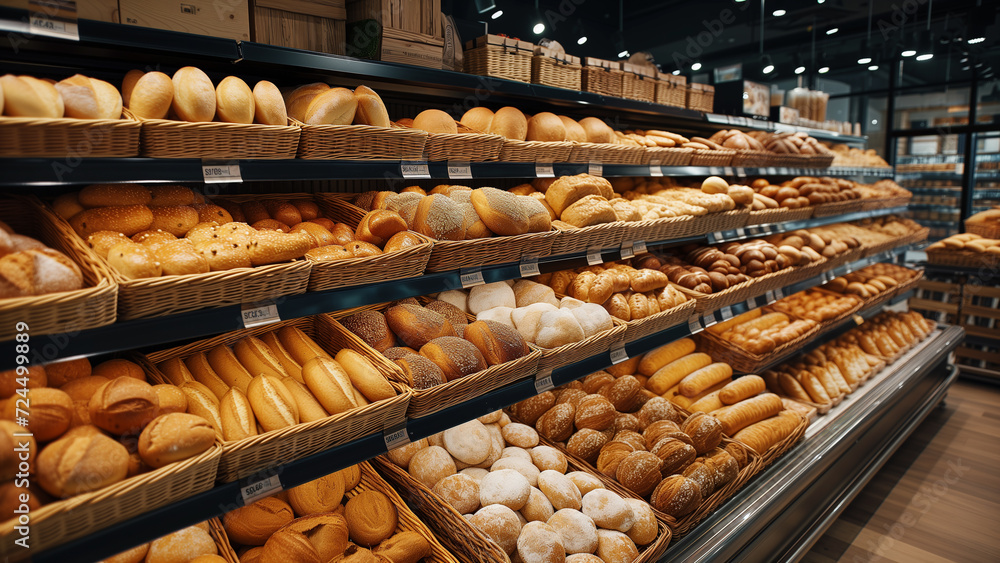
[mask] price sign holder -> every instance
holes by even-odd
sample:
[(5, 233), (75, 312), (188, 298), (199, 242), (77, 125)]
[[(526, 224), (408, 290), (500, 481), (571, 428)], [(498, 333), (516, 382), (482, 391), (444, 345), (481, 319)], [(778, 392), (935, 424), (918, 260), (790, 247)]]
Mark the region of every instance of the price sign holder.
[(386, 448), (389, 451), (406, 445), (410, 443), (409, 435), (407, 429), (406, 423), (405, 421), (384, 430), (383, 435)]
[(472, 179), (473, 177), (470, 163), (466, 162), (453, 162), (449, 161), (447, 164), (447, 173), (449, 179)]
[(241, 173), (239, 161), (202, 160), (202, 170), (204, 183), (243, 183)]
[(244, 504), (246, 506), (251, 504), (257, 500), (271, 495), (282, 490), (282, 485), (278, 475), (274, 475), (264, 478), (252, 477), (242, 484), (240, 489)]
[(521, 277), (528, 277), (540, 275), (540, 271), (538, 261), (538, 257), (533, 255), (524, 255), (519, 264), (519, 272)]
[(429, 179), (431, 176), (427, 162), (421, 161), (402, 161), (400, 164), (400, 169), (402, 177), (406, 179)]
[(477, 268), (460, 269), (460, 279), (463, 289), (467, 289), (476, 286), (485, 284), (485, 282), (481, 269), (477, 267)]
[(553, 389), (554, 385), (552, 379), (552, 370), (545, 370), (536, 374), (534, 385), (536, 392), (540, 394), (546, 391)]
[(649, 165), (649, 171), (648, 175), (652, 177), (661, 177), (664, 175), (663, 170), (661, 164), (659, 160), (652, 160)]
[(602, 249), (599, 247), (592, 247), (587, 250), (587, 261), (588, 265), (596, 265), (601, 264), (604, 262), (602, 254)]
[(588, 166), (588, 174), (595, 176), (603, 176), (603, 163), (599, 162), (590, 162)]
[(633, 251), (635, 255), (640, 255), (644, 254), (648, 252), (647, 246), (645, 241), (641, 240), (638, 241), (634, 241), (632, 245)]
[(620, 255), (622, 260), (629, 259), (635, 256), (634, 248), (632, 242), (626, 242), (621, 244), (620, 251)]
[(281, 321), (277, 306), (273, 301), (256, 302), (246, 303), (241, 305), (241, 319), (244, 327), (249, 328), (274, 323)]
[(548, 178), (555, 177), (554, 171), (552, 163), (547, 163), (535, 162), (535, 176), (539, 178)]

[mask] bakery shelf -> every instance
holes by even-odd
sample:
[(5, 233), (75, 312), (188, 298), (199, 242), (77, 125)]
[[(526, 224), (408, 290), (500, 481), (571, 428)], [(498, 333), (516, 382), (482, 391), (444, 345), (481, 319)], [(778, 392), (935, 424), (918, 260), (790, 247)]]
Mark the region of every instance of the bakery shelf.
[(732, 127), (783, 132), (804, 132), (819, 140), (823, 140), (848, 144), (865, 144), (868, 136), (860, 136), (848, 135), (830, 131), (762, 120), (739, 116), (733, 116), (711, 113), (705, 113), (705, 120), (710, 123)]
[(928, 414), (940, 403), (958, 372), (946, 364), (948, 354), (962, 341), (963, 329), (951, 325), (933, 334), (863, 387), (857, 397), (845, 402), (829, 420), (807, 430), (807, 437), (801, 444), (755, 478), (750, 484), (721, 506), (696, 528), (669, 548), (662, 561), (737, 561), (798, 560), (820, 536)]

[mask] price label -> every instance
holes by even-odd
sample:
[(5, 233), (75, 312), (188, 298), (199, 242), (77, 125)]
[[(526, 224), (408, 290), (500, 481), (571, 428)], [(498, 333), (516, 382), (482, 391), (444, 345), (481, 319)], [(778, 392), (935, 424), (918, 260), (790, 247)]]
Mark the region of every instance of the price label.
[(486, 284), (481, 270), (477, 268), (473, 270), (466, 270), (464, 269), (460, 270), (460, 280), (463, 288), (466, 289), (476, 286)]
[(620, 253), (621, 259), (629, 259), (635, 256), (634, 248), (632, 243), (623, 243), (620, 249)]
[(243, 182), (239, 163), (235, 161), (218, 162), (206, 161), (202, 160), (203, 181), (206, 183), (239, 183)]
[(601, 264), (604, 262), (601, 250), (601, 248), (590, 248), (587, 252), (587, 261), (588, 265), (596, 265)]
[(865, 320), (861, 315), (855, 314), (851, 317), (855, 323), (860, 326), (861, 325), (865, 322)]
[(648, 175), (651, 177), (663, 177), (664, 173), (661, 164), (659, 160), (652, 160), (649, 165), (649, 171)]
[(534, 385), (537, 393), (542, 393), (550, 390), (554, 388), (554, 385), (552, 379), (552, 370), (546, 370), (537, 374), (536, 375)]
[(29, 33), (36, 35), (47, 36), (75, 41), (79, 41), (79, 35), (78, 26), (75, 21), (48, 17), (41, 13), (31, 14), (29, 25)]
[(707, 120), (711, 123), (729, 123), (729, 117), (724, 115), (710, 113), (706, 115)]
[(719, 310), (719, 314), (721, 318), (720, 321), (721, 322), (728, 320), (734, 317), (734, 312), (731, 306), (726, 306)]
[(642, 240), (633, 242), (633, 250), (635, 255), (640, 255), (648, 252), (646, 243)]
[(402, 177), (408, 179), (427, 179), (431, 178), (429, 168), (427, 162), (401, 162), (400, 167)]
[(719, 176), (723, 175), (724, 173), (724, 168), (722, 167), (709, 167), (708, 169), (710, 175)]
[(767, 291), (765, 295), (768, 304), (775, 302), (778, 299), (774, 291)]
[(746, 173), (746, 169), (742, 167), (737, 167), (736, 170), (736, 175), (741, 178), (745, 178), (747, 174)]
[(241, 305), (241, 318), (245, 328), (249, 328), (279, 322), (281, 319), (276, 304), (272, 302), (255, 302)]
[(392, 450), (406, 445), (410, 443), (410, 439), (407, 430), (405, 422), (404, 422), (390, 428), (385, 429), (383, 433), (384, 440), (387, 450)]
[(756, 300), (756, 298), (749, 298), (745, 303), (748, 309), (750, 310), (754, 309), (758, 307)]
[(767, 174), (771, 175), (775, 175), (779, 174), (778, 168), (774, 167), (769, 167), (765, 170), (767, 170)]
[(588, 174), (595, 176), (603, 176), (603, 163), (599, 162), (591, 162), (588, 166)]
[(730, 176), (730, 177), (735, 175), (735, 171), (734, 168), (730, 167), (724, 167), (724, 173), (726, 176)]
[(785, 295), (784, 294), (784, 288), (779, 288), (773, 291), (777, 300), (783, 299)]
[(551, 177), (555, 177), (554, 171), (552, 163), (539, 163), (541, 162), (535, 164), (535, 173), (536, 177), (540, 178)]
[(540, 271), (538, 263), (538, 256), (524, 256), (519, 265), (519, 272), (521, 277), (528, 277), (540, 275)]
[(618, 347), (614, 348), (610, 350), (610, 359), (614, 365), (621, 363), (629, 359), (628, 354), (623, 344), (619, 344)]
[(690, 334), (695, 334), (702, 331), (704, 327), (701, 324), (701, 316), (695, 315), (689, 319), (688, 325)]
[(462, 163), (455, 163), (449, 162), (447, 166), (447, 171), (449, 179), (469, 179), (473, 178), (470, 164), (466, 162)]
[(742, 239), (747, 237), (747, 231), (743, 228), (742, 227), (735, 230), (735, 236), (733, 236), (731, 240)]
[(268, 496), (274, 493), (282, 490), (280, 479), (276, 474), (267, 478), (252, 481), (241, 487), (241, 494), (245, 505), (251, 504), (257, 500)]
[(703, 316), (701, 320), (701, 326), (706, 329), (711, 326), (712, 326), (718, 322), (715, 315), (716, 312), (714, 312), (707, 316)]

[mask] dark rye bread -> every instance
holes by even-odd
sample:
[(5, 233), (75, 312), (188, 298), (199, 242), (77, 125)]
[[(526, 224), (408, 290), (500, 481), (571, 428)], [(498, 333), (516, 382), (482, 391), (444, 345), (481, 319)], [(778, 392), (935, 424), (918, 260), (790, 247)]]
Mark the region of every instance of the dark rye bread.
[(387, 322), (386, 317), (379, 311), (362, 311), (342, 320), (341, 324), (348, 330), (356, 335), (377, 351), (382, 352), (397, 345), (396, 339)]
[(395, 362), (402, 370), (410, 382), (410, 386), (414, 389), (424, 389), (445, 383), (446, 379), (444, 374), (439, 366), (427, 358), (418, 354), (407, 354), (395, 360)]
[(392, 331), (405, 345), (415, 349), (419, 349), (433, 339), (444, 336), (457, 336), (451, 323), (442, 315), (436, 312), (417, 305), (404, 304), (391, 307), (386, 312), (385, 317), (389, 327)]
[(489, 365), (496, 365), (517, 359), (529, 353), (528, 346), (518, 331), (507, 325), (495, 321), (483, 320), (469, 324), (465, 329), (464, 338), (473, 344), (481, 353)]
[(420, 349), (420, 354), (428, 358), (440, 367), (447, 380), (451, 381), (483, 370), (488, 367), (482, 354), (471, 342), (455, 336), (446, 336), (432, 339)]

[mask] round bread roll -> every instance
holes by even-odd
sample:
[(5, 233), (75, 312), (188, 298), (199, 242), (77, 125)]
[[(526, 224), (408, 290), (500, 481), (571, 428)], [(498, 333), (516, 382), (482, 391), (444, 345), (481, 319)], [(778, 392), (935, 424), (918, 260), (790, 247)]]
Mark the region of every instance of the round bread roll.
[(413, 478), (422, 483), (431, 489), (442, 479), (457, 472), (454, 460), (445, 448), (438, 446), (430, 446), (420, 450), (411, 457), (408, 467), (408, 471)]
[(344, 513), (346, 519), (351, 540), (360, 545), (371, 547), (377, 545), (392, 536), (396, 529), (398, 518), (397, 510), (391, 499), (381, 492), (371, 490), (360, 493), (347, 502)]
[(403, 469), (407, 469), (412, 458), (418, 451), (429, 446), (427, 439), (424, 438), (418, 441), (409, 443), (403, 446), (388, 451), (387, 455), (392, 462)]
[(565, 474), (568, 466), (568, 462), (565, 455), (555, 448), (549, 446), (539, 445), (530, 450), (531, 459), (533, 463), (541, 471), (549, 470), (555, 471), (561, 474)]
[(635, 524), (635, 516), (630, 505), (619, 495), (606, 489), (594, 489), (582, 497), (582, 512), (591, 518), (598, 527), (623, 532), (627, 532)]
[(627, 455), (619, 464), (616, 471), (616, 478), (618, 482), (641, 497), (648, 495), (660, 483), (662, 461), (657, 455), (644, 451), (635, 451)]
[(130, 241), (128, 237), (121, 233), (116, 231), (98, 231), (88, 236), (86, 240), (88, 246), (97, 254), (103, 258), (107, 259), (111, 248), (119, 244)]
[(393, 361), (400, 367), (411, 386), (415, 389), (426, 389), (447, 382), (444, 373), (439, 366), (427, 358), (418, 354), (410, 353)]
[(642, 546), (650, 544), (657, 538), (659, 533), (658, 524), (654, 513), (649, 503), (638, 499), (626, 498), (625, 501), (632, 507), (635, 518), (635, 522), (627, 533), (628, 537), (632, 540), (635, 545)]
[(222, 518), (224, 527), (230, 539), (235, 542), (245, 545), (264, 545), (269, 537), (294, 519), (294, 513), (290, 505), (276, 497), (265, 497), (246, 506), (241, 507), (226, 513)]
[(551, 503), (545, 495), (539, 489), (532, 487), (529, 496), (529, 500), (520, 511), (521, 516), (528, 522), (537, 521), (546, 522), (551, 518), (554, 513), (554, 509)]
[(111, 433), (120, 435), (131, 432), (138, 432), (157, 416), (158, 398), (156, 393), (148, 383), (129, 377), (120, 377), (110, 381), (99, 389), (90, 399), (89, 408), (90, 418), (94, 425)]
[(173, 102), (175, 90), (174, 83), (169, 76), (161, 72), (153, 71), (144, 74), (136, 81), (125, 103), (133, 114), (141, 119), (165, 119)]
[(545, 470), (540, 473), (539, 478), (539, 488), (546, 496), (550, 501), (555, 509), (559, 510), (567, 508), (577, 510), (581, 509), (582, 503), (582, 496), (573, 482), (563, 474), (553, 470)]
[(401, 531), (382, 543), (372, 552), (378, 557), (383, 557), (394, 563), (417, 563), (431, 554), (432, 548), (431, 543), (419, 533), (414, 531)]
[(161, 384), (152, 386), (157, 395), (159, 407), (158, 413), (161, 415), (173, 413), (183, 413), (187, 411), (187, 397), (179, 387), (171, 384)]
[(587, 136), (587, 141), (593, 143), (613, 143), (615, 139), (614, 131), (600, 119), (593, 117), (588, 117), (579, 121), (579, 125), (583, 128)]
[(77, 74), (53, 84), (64, 103), (64, 117), (80, 119), (110, 119), (102, 115), (96, 92), (90, 78), (80, 74)]
[(254, 122), (259, 124), (284, 126), (288, 124), (288, 117), (285, 104), (277, 87), (269, 81), (261, 80), (254, 87), (252, 91), (254, 106)]
[(292, 521), (283, 527), (281, 531), (295, 531), (304, 535), (315, 548), (319, 556), (320, 561), (329, 561), (333, 558), (342, 554), (347, 548), (349, 544), (349, 533), (346, 520), (341, 514), (325, 513), (300, 517)]
[(562, 543), (561, 536), (548, 524), (540, 522), (528, 522), (522, 529), (517, 541), (517, 552), (522, 561), (527, 562), (552, 563), (561, 563), (565, 561), (566, 549)]
[(378, 311), (362, 311), (341, 320), (341, 323), (345, 328), (359, 337), (367, 344), (376, 350), (382, 352), (396, 345), (396, 339), (387, 322), (384, 314)]
[(79, 235), (85, 239), (95, 232), (102, 231), (116, 231), (130, 237), (144, 230), (148, 230), (153, 223), (154, 217), (150, 208), (144, 205), (123, 205), (94, 208), (78, 213), (71, 218), (70, 224)]
[(482, 462), (489, 456), (491, 440), (485, 425), (476, 420), (472, 420), (443, 431), (443, 443), (446, 450), (457, 460), (469, 465), (475, 465)]
[(470, 514), (476, 511), (480, 505), (479, 481), (466, 474), (459, 473), (442, 478), (433, 488), (433, 492), (454, 508), (461, 514)]
[[(38, 451), (37, 442), (33, 436), (14, 436), (14, 434), (25, 434), (24, 428), (9, 420), (0, 420), (0, 442), (5, 446), (10, 445), (0, 456), (0, 478), (13, 480), (19, 470), (23, 472), (23, 468), (19, 468), (18, 456), (14, 451), (15, 446), (25, 449), (29, 457), (25, 462), (28, 468), (27, 472), (34, 475)], [(36, 501), (43, 500), (43, 497), (38, 497)]]
[(121, 91), (123, 102), (126, 108), (128, 107), (132, 92), (139, 79), (146, 74), (144, 71), (137, 69), (133, 69), (128, 71), (123, 79)]
[(440, 367), (447, 380), (451, 381), (486, 369), (488, 366), (482, 354), (471, 342), (455, 336), (443, 336), (431, 340), (420, 348), (420, 355), (428, 358)]
[(4, 404), (3, 413), (4, 418), (8, 420), (15, 420), (18, 408), (22, 407), (29, 411), (26, 428), (40, 441), (48, 441), (57, 438), (65, 433), (71, 426), (75, 408), (73, 399), (62, 390), (45, 387), (29, 389), (26, 394), (20, 391)]
[(153, 256), (156, 262), (160, 264), (162, 275), (187, 275), (210, 272), (211, 268), (209, 261), (203, 255), (196, 252), (193, 245), (188, 240), (177, 240), (164, 243), (153, 250)]
[(492, 111), (484, 107), (474, 107), (466, 112), (459, 121), (464, 125), (477, 132), (484, 133), (489, 130), (494, 114)]
[(583, 497), (593, 490), (605, 488), (602, 482), (595, 476), (585, 472), (576, 471), (565, 474), (577, 487)]
[(680, 475), (672, 475), (663, 479), (652, 493), (650, 501), (653, 507), (675, 518), (683, 517), (696, 509), (701, 502), (702, 497), (699, 485), (695, 481)]
[(515, 511), (501, 504), (495, 504), (483, 507), (468, 519), (469, 523), (495, 542), (508, 554), (513, 553), (517, 547), (518, 539), (522, 530), (522, 524)]
[(176, 412), (159, 416), (147, 425), (139, 437), (139, 453), (144, 463), (153, 468), (159, 468), (174, 462), (193, 457), (211, 448), (215, 441), (215, 429), (204, 418), (192, 414)]
[(501, 453), (501, 459), (512, 458), (521, 459), (531, 464), (530, 452), (527, 449), (516, 446), (506, 446)]
[(587, 132), (577, 121), (565, 116), (558, 116), (565, 128), (565, 140), (580, 143), (588, 142)]
[(408, 304), (392, 306), (385, 313), (386, 321), (390, 329), (408, 346), (415, 349), (420, 349), (432, 340), (442, 337), (455, 337), (456, 333), (450, 322), (440, 314), (420, 306)]
[(416, 208), (411, 228), (419, 233), (436, 240), (462, 240), (466, 238), (465, 216), (459, 204), (444, 194), (434, 194), (422, 198)]
[(528, 121), (522, 112), (516, 108), (508, 106), (500, 109), (494, 115), (489, 128), (488, 133), (500, 135), (508, 139), (513, 140), (524, 141), (527, 135)]
[(322, 563), (316, 546), (301, 532), (289, 529), (281, 529), (268, 538), (259, 556), (259, 563), (278, 563), (286, 561), (293, 561), (305, 563)]
[(458, 132), (455, 120), (448, 114), (440, 110), (432, 109), (422, 111), (413, 119), (413, 128), (418, 129), (434, 134), (457, 134)]
[(501, 469), (496, 471), (492, 471), (480, 481), (480, 504), (485, 507), (494, 504), (501, 504), (515, 511), (519, 510), (527, 503), (530, 493), (531, 486), (527, 479), (518, 471), (511, 469)]
[(109, 250), (108, 257), (108, 264), (127, 279), (137, 279), (153, 277), (158, 277), (162, 275), (162, 267), (156, 260), (155, 253), (148, 248), (130, 241), (119, 244)]
[(526, 141), (562, 142), (566, 140), (566, 128), (561, 119), (553, 113), (547, 112), (541, 112), (532, 116), (527, 122)]
[(38, 483), (47, 492), (57, 498), (62, 498), (102, 488), (125, 478), (128, 472), (129, 454), (127, 449), (118, 442), (97, 431), (87, 432), (74, 432), (50, 443), (38, 454), (36, 463)]
[(582, 553), (592, 553), (598, 548), (598, 541), (597, 528), (592, 519), (578, 510), (565, 508), (555, 512), (546, 522), (559, 534), (567, 554)]
[(338, 507), (343, 499), (345, 490), (344, 476), (339, 472), (335, 472), (288, 490), (288, 501), (297, 516), (303, 516), (331, 512)]
[(537, 346), (550, 349), (583, 340), (585, 336), (583, 328), (571, 310), (564, 308), (542, 313), (538, 320), (538, 330), (534, 342)]
[(218, 120), (223, 122), (253, 124), (255, 112), (255, 99), (253, 93), (247, 84), (240, 78), (233, 76), (228, 76), (222, 80), (216, 88), (216, 113)]
[(135, 547), (129, 550), (117, 554), (111, 557), (104, 559), (102, 563), (144, 563), (150, 544), (146, 543)]
[(198, 526), (191, 526), (164, 536), (153, 541), (149, 544), (149, 548), (145, 561), (149, 563), (174, 563), (180, 561), (192, 561), (203, 555), (215, 555), (218, 551), (215, 541), (207, 531)]
[(409, 231), (401, 231), (390, 237), (384, 246), (384, 252), (388, 253), (401, 250), (426, 243), (424, 239), (420, 238), (416, 233)]
[(355, 117), (355, 124), (383, 127), (387, 128), (391, 127), (391, 122), (386, 107), (376, 92), (366, 86), (362, 85), (353, 90), (358, 101), (358, 105)]
[(514, 308), (517, 307), (515, 294), (511, 286), (504, 282), (495, 282), (473, 287), (469, 292), (468, 305), (469, 311), (474, 315), (478, 315), (483, 312), (492, 309), (500, 307)]
[(609, 530), (597, 530), (598, 542), (598, 546), (595, 554), (607, 563), (628, 563), (633, 561), (640, 555), (634, 543), (628, 536), (621, 532)]
[(510, 192), (489, 187), (474, 189), (471, 195), (471, 201), (477, 214), (485, 224), (493, 233), (504, 236), (520, 235), (528, 232), (528, 213), (516, 195)]
[(64, 101), (52, 83), (29, 76), (16, 76), (8, 74), (0, 77), (0, 90), (3, 94), (3, 113), (8, 116), (19, 117), (60, 118), (64, 115)]
[(216, 92), (210, 78), (202, 71), (195, 67), (188, 66), (180, 69), (173, 75), (174, 96), (171, 108), (174, 114), (181, 120), (195, 122), (203, 122), (212, 121), (216, 113)]
[(92, 367), (88, 358), (79, 358), (77, 359), (60, 361), (46, 364), (44, 369), (47, 377), (47, 385), (54, 387), (60, 387), (71, 381), (91, 376), (92, 374)]
[[(330, 88), (315, 96), (308, 104), (308, 107), (304, 113), (304, 123), (314, 125), (351, 125), (354, 121), (358, 103), (357, 98), (351, 90), (344, 88)], [(290, 115), (294, 116), (294, 112), (289, 111)]]
[(150, 209), (153, 215), (153, 221), (149, 229), (159, 229), (178, 237), (184, 236), (188, 231), (198, 223), (199, 219), (198, 212), (191, 206), (181, 205), (183, 206), (152, 206)]
[(284, 100), (289, 116), (299, 121), (304, 121), (304, 115), (311, 101), (318, 95), (330, 89), (329, 85), (317, 82), (300, 86), (285, 95)]
[(513, 456), (503, 457), (503, 450), (501, 450), (501, 457), (490, 466), (490, 471), (496, 471), (502, 469), (510, 469), (520, 472), (528, 481), (530, 486), (537, 487), (540, 470), (528, 459), (518, 456)]

